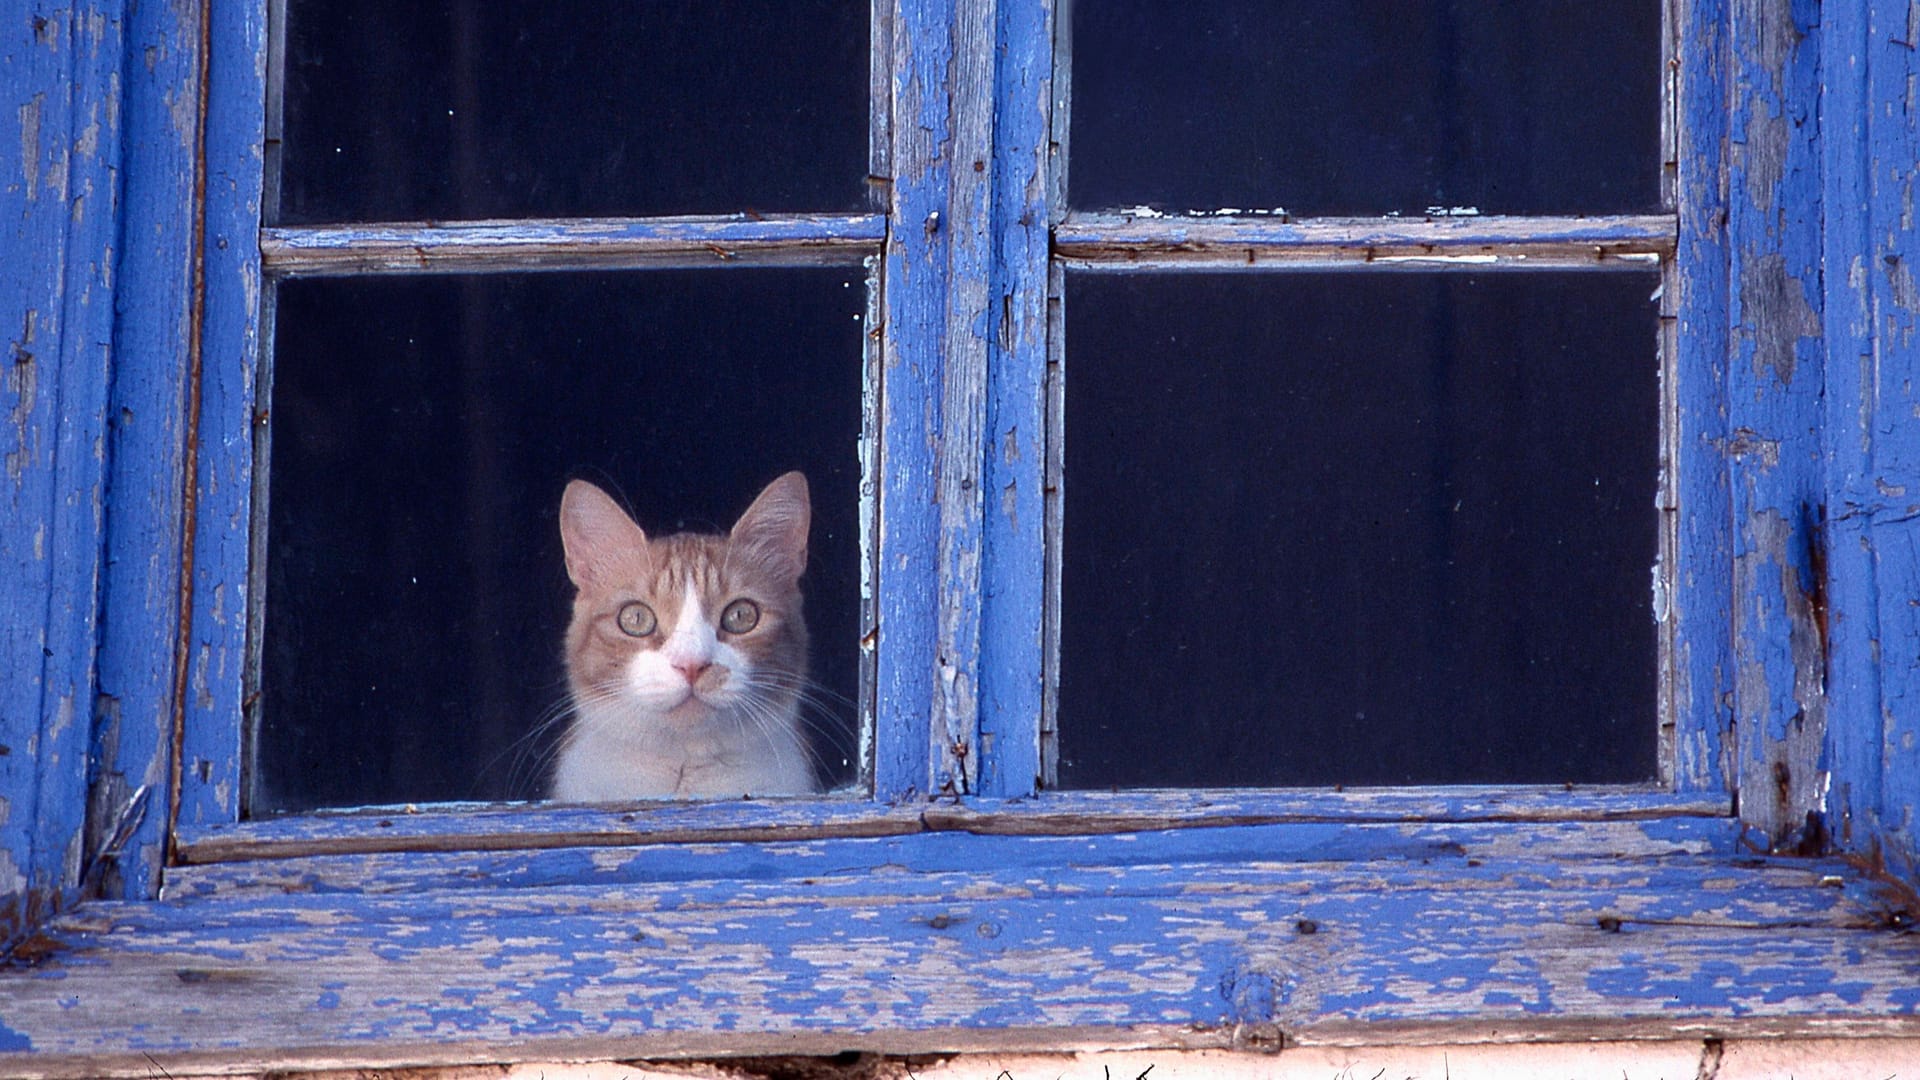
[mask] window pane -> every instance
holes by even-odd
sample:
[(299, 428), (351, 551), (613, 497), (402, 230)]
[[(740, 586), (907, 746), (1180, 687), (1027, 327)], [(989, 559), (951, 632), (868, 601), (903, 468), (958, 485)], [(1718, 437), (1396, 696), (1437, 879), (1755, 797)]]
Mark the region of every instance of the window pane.
[(586, 478), (620, 498), (654, 536), (686, 529), (725, 530), (773, 477), (802, 469), (812, 488), (811, 548), (803, 585), (819, 706), (808, 712), (822, 779), (833, 785), (853, 780), (859, 625), (858, 497), (864, 285), (856, 271), (809, 269), (305, 280), (279, 286), (274, 380), (263, 687), (253, 813), (386, 802), (542, 796), (568, 690), (561, 659), (572, 594), (555, 513), (569, 478)]
[(1235, 0), (1197, 5), (1119, 2), (1078, 5), (1073, 12), (1070, 202), (1096, 210), (1145, 204), (1167, 209), (1282, 208), (1296, 215), (1418, 213), (1429, 207), (1472, 207), (1488, 213), (1645, 212), (1659, 203), (1660, 4), (1652, 0), (1606, 5), (1574, 0), (1497, 5), (1458, 0), (1363, 0), (1334, 4), (1308, 0)]
[(1064, 787), (1640, 781), (1654, 777), (1656, 658), (1649, 575), (1656, 551), (1657, 390), (1654, 274), (1072, 275), (1068, 289), (1059, 779)]
[(825, 0), (790, 0), (777, 6), (668, 0), (632, 5), (573, 0), (526, 4), (457, 0), (400, 4), (371, 0), (288, 0), (281, 220), (289, 224), (329, 221), (846, 210), (863, 206), (868, 139), (868, 5)]

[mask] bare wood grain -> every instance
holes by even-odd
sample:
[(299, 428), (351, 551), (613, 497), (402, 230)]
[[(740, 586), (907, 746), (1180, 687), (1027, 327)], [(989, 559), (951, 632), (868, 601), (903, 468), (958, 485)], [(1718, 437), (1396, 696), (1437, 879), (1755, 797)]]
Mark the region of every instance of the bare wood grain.
[(1530, 823), (1688, 818), (1727, 819), (1731, 811), (1724, 796), (1675, 796), (1637, 789), (1573, 789), (1547, 786), (1386, 789), (1213, 790), (1049, 793), (1036, 799), (910, 800), (883, 806), (854, 802), (756, 801), (718, 804), (656, 803), (618, 807), (520, 805), (396, 807), (221, 825), (182, 826), (176, 857), (186, 864), (353, 853), (510, 850), (650, 844), (799, 840), (900, 835), (940, 829), (1012, 835), (1070, 835), (1313, 822), (1495, 822)]
[(1646, 867), (1678, 856), (1733, 855), (1733, 828), (1724, 820), (1682, 818), (1651, 821), (1562, 822), (1517, 829), (1504, 822), (1308, 823), (1176, 830), (1152, 834), (988, 836), (962, 831), (936, 831), (851, 839), (791, 839), (766, 843), (663, 843), (513, 851), (377, 852), (309, 855), (172, 867), (161, 897), (168, 901), (304, 894), (410, 894), (436, 890), (485, 890), (730, 879), (765, 883), (842, 876), (864, 867), (880, 874), (957, 872), (976, 867), (1131, 866), (1202, 862), (1223, 867), (1411, 858), (1466, 873), (1490, 859), (1534, 862), (1605, 858)]
[(634, 219), (562, 219), (441, 223), (427, 222), (267, 228), (261, 232), (261, 258), (267, 273), (283, 277), (399, 273), (465, 273), (575, 269), (609, 269), (673, 266), (856, 264), (879, 251), (885, 234), (885, 218), (879, 214), (738, 215)]
[(1720, 858), (1676, 857), (1643, 867), (1610, 860), (1491, 860), (1473, 877), (1403, 859), (1343, 865), (1071, 867), (825, 876), (807, 883), (715, 881), (363, 898), (351, 903), (315, 894), (209, 902), (94, 905), (55, 926), (66, 947), (34, 970), (0, 974), (0, 1068), (12, 1075), (142, 1075), (150, 1053), (172, 1070), (722, 1054), (1229, 1047), (1555, 1039), (1920, 1034), (1920, 939), (1881, 931), (1853, 890), (1821, 887), (1828, 863), (1737, 865)]
[(1055, 254), (1076, 268), (1233, 269), (1264, 265), (1304, 267), (1402, 264), (1424, 269), (1440, 266), (1616, 267), (1647, 269), (1674, 251), (1677, 239), (1677, 220), (1670, 215), (1555, 218), (1490, 216), (1294, 220), (1226, 213), (1215, 215), (1070, 214), (1055, 232)]

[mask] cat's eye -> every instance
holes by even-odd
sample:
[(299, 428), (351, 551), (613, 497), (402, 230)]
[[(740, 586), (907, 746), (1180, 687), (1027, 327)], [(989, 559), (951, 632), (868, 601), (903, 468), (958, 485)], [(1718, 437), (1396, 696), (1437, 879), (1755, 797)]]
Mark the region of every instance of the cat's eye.
[(752, 600), (738, 599), (729, 604), (722, 613), (720, 625), (723, 630), (732, 634), (743, 634), (755, 629), (760, 618), (760, 610)]
[(632, 602), (621, 607), (617, 615), (617, 623), (620, 629), (629, 636), (644, 637), (653, 633), (657, 627), (657, 618), (653, 610), (646, 604), (639, 602)]

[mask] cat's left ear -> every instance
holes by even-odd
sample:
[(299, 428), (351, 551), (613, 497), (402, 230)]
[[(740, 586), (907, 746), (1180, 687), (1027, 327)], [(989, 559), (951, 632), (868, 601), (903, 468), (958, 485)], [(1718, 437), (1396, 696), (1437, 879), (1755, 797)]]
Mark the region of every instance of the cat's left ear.
[(577, 587), (612, 585), (620, 576), (622, 565), (637, 552), (646, 552), (648, 540), (644, 532), (608, 494), (589, 482), (577, 479), (570, 482), (564, 491), (559, 514), (559, 524), (569, 577)]
[(729, 534), (729, 541), (788, 577), (797, 579), (805, 569), (811, 517), (809, 487), (802, 473), (794, 471), (780, 476), (767, 486), (742, 515)]

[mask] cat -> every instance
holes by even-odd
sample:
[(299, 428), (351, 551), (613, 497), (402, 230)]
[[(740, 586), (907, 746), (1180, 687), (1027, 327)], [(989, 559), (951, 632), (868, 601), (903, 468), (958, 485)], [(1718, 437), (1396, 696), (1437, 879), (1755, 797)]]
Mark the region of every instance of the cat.
[(800, 716), (809, 655), (798, 580), (805, 569), (811, 513), (807, 481), (796, 471), (772, 480), (724, 536), (683, 533), (651, 539), (605, 491), (578, 479), (565, 488), (559, 516), (567, 572), (576, 589), (564, 651), (573, 712), (552, 777), (550, 798), (571, 802), (605, 802), (644, 798), (729, 798), (818, 792)]

